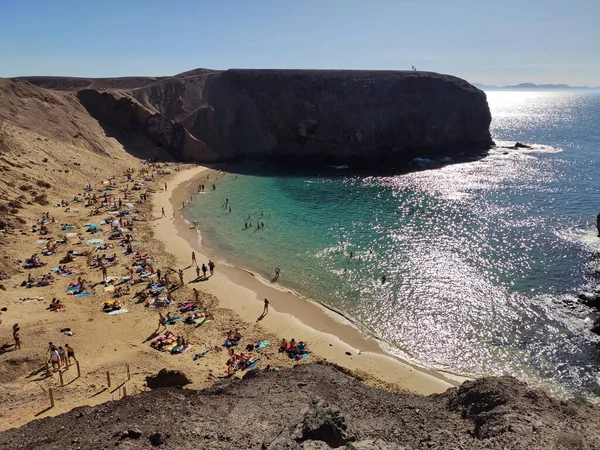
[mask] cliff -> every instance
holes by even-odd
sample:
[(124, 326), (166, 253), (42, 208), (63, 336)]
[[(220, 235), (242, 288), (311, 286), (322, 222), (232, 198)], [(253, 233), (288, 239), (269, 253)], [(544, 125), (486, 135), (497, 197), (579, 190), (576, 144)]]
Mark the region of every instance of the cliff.
[(0, 448), (21, 449), (52, 449), (67, 448), (96, 449), (122, 447), (132, 449), (160, 446), (176, 449), (331, 449), (455, 449), (600, 449), (600, 421), (597, 408), (585, 403), (557, 401), (511, 377), (488, 378), (467, 382), (442, 394), (426, 397), (413, 394), (398, 394), (371, 388), (327, 365), (299, 365), (278, 373), (259, 374), (239, 382), (225, 380), (204, 391), (161, 389), (93, 407), (80, 407), (60, 416), (35, 421), (21, 428), (0, 434)]
[(27, 78), (31, 82), (47, 88), (77, 90), (81, 102), (91, 114), (112, 132), (138, 131), (179, 159), (200, 161), (233, 160), (247, 157), (298, 161), (308, 163), (377, 163), (405, 160), (414, 156), (437, 154), (451, 155), (466, 152), (487, 150), (492, 144), (489, 129), (491, 117), (484, 93), (465, 81), (452, 76), (426, 72), (302, 70), (238, 70), (216, 71), (198, 69), (171, 77), (148, 79), (140, 78), (107, 79)]

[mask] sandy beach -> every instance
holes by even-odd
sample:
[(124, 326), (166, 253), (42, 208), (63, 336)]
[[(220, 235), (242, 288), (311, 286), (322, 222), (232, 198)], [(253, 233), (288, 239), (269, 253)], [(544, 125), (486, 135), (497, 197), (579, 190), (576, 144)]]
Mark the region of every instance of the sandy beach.
[[(88, 257), (80, 256), (67, 265), (77, 273), (69, 277), (58, 276), (49, 286), (25, 288), (20, 285), (30, 273), (37, 278), (59, 265), (68, 250), (98, 255), (85, 241), (86, 223), (97, 223), (108, 215), (109, 206), (98, 216), (89, 216), (89, 210), (80, 206), (68, 208), (54, 206), (63, 198), (82, 197), (84, 185), (90, 183), (97, 194), (103, 191), (103, 182), (114, 176), (114, 192), (130, 192), (124, 169), (148, 170), (148, 165), (130, 156), (92, 174), (72, 174), (63, 189), (49, 192), (49, 206), (31, 205), (21, 211), (26, 223), (3, 238), (14, 274), (3, 282), (0, 298), (7, 309), (1, 313), (4, 344), (0, 367), (0, 430), (17, 427), (36, 419), (59, 414), (83, 405), (95, 405), (146, 390), (146, 377), (164, 368), (183, 370), (192, 380), (191, 388), (203, 388), (226, 376), (228, 353), (222, 345), (226, 332), (238, 327), (243, 336), (243, 344), (267, 340), (271, 345), (253, 355), (261, 360), (260, 369), (268, 365), (284, 368), (312, 362), (327, 361), (354, 375), (367, 384), (397, 391), (409, 391), (426, 394), (443, 391), (456, 384), (438, 373), (421, 369), (385, 354), (375, 340), (317, 304), (262, 283), (246, 271), (223, 264), (199, 245), (197, 230), (182, 218), (178, 210), (210, 168), (197, 166), (169, 164), (165, 169), (151, 168), (155, 179), (143, 182), (149, 201), (134, 201), (137, 221), (133, 223), (135, 249), (148, 254), (153, 267), (177, 280), (177, 271), (183, 268), (185, 283), (172, 290), (174, 302), (167, 308), (149, 308), (134, 295), (147, 283), (131, 285), (131, 292), (119, 299), (128, 313), (111, 316), (102, 311), (102, 303), (113, 300), (114, 286), (101, 285), (101, 269), (90, 267)], [(193, 344), (190, 352), (176, 355), (150, 348), (150, 340), (157, 337), (158, 312), (180, 315), (176, 305), (192, 298), (192, 288), (198, 288), (203, 306), (214, 318), (199, 328), (180, 322), (168, 329)], [(78, 377), (74, 364), (58, 371), (45, 371), (49, 341), (61, 346), (68, 342), (75, 350), (82, 371)], [(62, 239), (66, 235), (60, 224), (71, 224), (74, 235), (59, 246), (55, 254), (42, 257), (43, 267), (23, 270), (23, 259), (43, 249), (45, 239)], [(281, 337), (309, 343), (310, 357), (298, 363), (277, 351)], [(108, 275), (118, 280), (127, 275), (133, 258), (122, 254), (123, 248), (116, 247), (105, 252), (118, 254), (118, 261), (108, 269)], [(193, 250), (200, 265), (211, 257), (217, 264), (214, 276), (205, 281), (195, 283), (195, 265), (190, 264)], [(91, 295), (82, 299), (66, 295), (67, 285), (79, 276), (89, 281)], [(47, 223), (48, 235), (41, 237), (33, 227), (45, 211), (55, 218), (55, 223)], [(13, 349), (10, 329), (14, 323), (20, 324), (22, 349)], [(52, 312), (47, 307), (54, 296), (66, 306), (64, 311)], [(264, 297), (270, 300), (269, 313), (260, 322)], [(101, 224), (99, 237), (107, 238), (112, 228)], [(205, 350), (209, 352), (196, 362), (191, 354)], [(49, 388), (53, 390), (55, 407), (49, 408)], [(40, 300), (22, 301), (25, 297), (44, 297)], [(202, 201), (197, 194), (192, 201)], [(166, 217), (160, 217), (164, 207)]]
[[(350, 370), (361, 377), (406, 390), (423, 394), (441, 392), (456, 384), (438, 372), (417, 367), (385, 353), (375, 339), (361, 332), (342, 317), (315, 303), (278, 289), (267, 286), (254, 278), (248, 271), (219, 263), (215, 275), (202, 285), (202, 290), (216, 296), (222, 306), (233, 310), (250, 323), (255, 322), (262, 312), (264, 298), (268, 298), (271, 306), (269, 313), (260, 324), (269, 332), (288, 339), (294, 337), (309, 342), (312, 351), (321, 358)], [(159, 192), (153, 196), (153, 215), (159, 216), (163, 207), (169, 220), (163, 220), (154, 228), (156, 238), (164, 243), (166, 248), (175, 255), (179, 266), (189, 266), (191, 250), (195, 251), (199, 261), (218, 260), (218, 255), (212, 255), (200, 246), (196, 229), (181, 216), (182, 203), (190, 200), (202, 202), (202, 195), (212, 195), (212, 191), (195, 195), (197, 184), (207, 181), (205, 172), (210, 171), (209, 167), (199, 166), (180, 171), (169, 183), (169, 190)]]

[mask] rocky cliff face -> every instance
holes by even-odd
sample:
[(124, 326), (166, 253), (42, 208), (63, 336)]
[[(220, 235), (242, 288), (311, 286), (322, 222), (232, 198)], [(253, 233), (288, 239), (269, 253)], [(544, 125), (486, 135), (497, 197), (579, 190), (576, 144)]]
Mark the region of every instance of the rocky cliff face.
[[(252, 157), (287, 160), (292, 159), (308, 163), (379, 163), (432, 154), (450, 155), (462, 152), (487, 150), (492, 143), (489, 131), (491, 116), (484, 93), (463, 80), (447, 75), (423, 72), (284, 70), (230, 70), (222, 72), (199, 69), (172, 77), (151, 80), (138, 78), (122, 79), (108, 80), (74, 80), (74, 86), (105, 86), (107, 92), (87, 88), (79, 92), (79, 98), (92, 115), (110, 126), (140, 130), (156, 144), (165, 146), (176, 158), (202, 161), (229, 160)], [(51, 88), (64, 89), (69, 83), (64, 79), (32, 78), (27, 80)]]
[(257, 374), (239, 382), (228, 380), (202, 391), (162, 389), (94, 407), (81, 407), (61, 416), (36, 421), (21, 428), (0, 434), (0, 448), (21, 449), (49, 449), (78, 448), (83, 449), (120, 448), (138, 449), (159, 446), (176, 449), (267, 449), (271, 450), (320, 449), (372, 450), (411, 449), (545, 449), (600, 449), (600, 421), (597, 409), (589, 404), (556, 401), (510, 377), (480, 379), (466, 383), (443, 394), (426, 397), (408, 394), (398, 394), (367, 387), (330, 366), (314, 364), (300, 366), (278, 373)]

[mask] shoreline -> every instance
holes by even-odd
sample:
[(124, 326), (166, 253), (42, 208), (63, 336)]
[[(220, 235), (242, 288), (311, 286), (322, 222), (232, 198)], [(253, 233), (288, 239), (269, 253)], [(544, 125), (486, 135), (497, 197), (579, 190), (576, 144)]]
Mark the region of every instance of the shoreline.
[[(233, 310), (250, 323), (255, 323), (263, 308), (263, 298), (268, 298), (270, 303), (269, 313), (259, 324), (268, 331), (282, 337), (307, 341), (314, 354), (323, 359), (351, 371), (368, 375), (384, 383), (425, 395), (442, 392), (461, 383), (439, 372), (412, 364), (386, 352), (379, 344), (379, 339), (364, 333), (352, 324), (351, 320), (313, 300), (300, 297), (287, 290), (278, 289), (264, 284), (255, 278), (248, 270), (220, 263), (215, 271), (215, 276), (202, 283), (202, 290), (217, 297), (222, 306)], [(197, 166), (179, 171), (170, 181), (171, 187), (166, 191), (157, 191), (152, 197), (153, 214), (160, 216), (161, 208), (165, 208), (167, 220), (160, 221), (160, 226), (154, 228), (155, 238), (163, 243), (176, 260), (179, 267), (188, 267), (192, 249), (201, 264), (213, 256), (209, 248), (200, 244), (200, 234), (180, 213), (182, 203), (189, 199), (204, 173), (212, 168), (205, 166)]]

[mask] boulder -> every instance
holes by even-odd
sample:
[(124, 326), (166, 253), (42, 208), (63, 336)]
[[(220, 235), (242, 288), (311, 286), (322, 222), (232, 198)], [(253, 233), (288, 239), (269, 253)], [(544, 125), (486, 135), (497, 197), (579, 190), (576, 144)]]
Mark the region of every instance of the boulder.
[[(320, 448), (315, 446), (338, 448), (356, 439), (354, 434), (348, 430), (344, 415), (337, 406), (329, 404), (321, 398), (314, 398), (311, 403), (302, 410), (299, 418), (292, 422), (277, 435), (264, 440), (262, 447), (269, 450), (290, 449), (303, 448), (298, 444), (313, 442), (309, 448)], [(322, 442), (325, 446), (317, 442)]]
[(148, 387), (152, 389), (156, 388), (175, 387), (182, 387), (191, 383), (192, 383), (191, 379), (183, 372), (178, 370), (169, 370), (165, 368), (159, 371), (156, 375), (146, 377), (146, 382)]
[(513, 147), (510, 148), (517, 149), (532, 149), (532, 147), (526, 144), (520, 143), (521, 142), (516, 142)]

